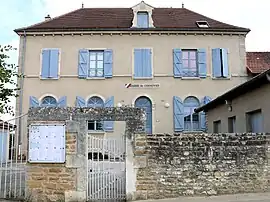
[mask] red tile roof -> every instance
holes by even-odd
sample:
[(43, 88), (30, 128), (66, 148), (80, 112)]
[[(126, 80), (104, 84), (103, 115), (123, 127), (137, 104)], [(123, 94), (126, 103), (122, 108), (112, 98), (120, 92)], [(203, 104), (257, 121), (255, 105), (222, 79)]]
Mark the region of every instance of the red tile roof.
[(251, 73), (256, 74), (264, 72), (266, 70), (270, 69), (270, 52), (247, 52), (247, 68)]
[[(42, 22), (25, 28), (16, 29), (15, 32), (28, 31), (51, 31), (94, 30), (139, 30), (135, 28), (131, 28), (134, 14), (132, 8), (82, 8), (71, 12), (52, 19), (47, 21)], [(206, 30), (213, 31), (233, 31), (248, 32), (251, 30), (244, 28), (235, 26), (220, 22), (197, 13), (192, 11), (185, 8), (153, 8), (152, 15), (153, 19), (155, 28), (148, 28), (147, 30), (151, 29), (156, 30), (181, 30), (185, 31), (189, 30), (200, 31)], [(210, 24), (210, 28), (200, 28), (196, 25), (196, 21), (206, 21)]]

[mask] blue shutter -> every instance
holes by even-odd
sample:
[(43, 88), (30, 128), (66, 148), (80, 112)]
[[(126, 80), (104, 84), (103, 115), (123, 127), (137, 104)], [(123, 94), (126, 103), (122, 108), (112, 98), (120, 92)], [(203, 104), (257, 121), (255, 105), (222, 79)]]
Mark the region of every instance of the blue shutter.
[(104, 51), (104, 72), (105, 78), (111, 78), (113, 74), (113, 51), (110, 49), (108, 49)]
[[(206, 114), (203, 110), (201, 113), (200, 111), (200, 127), (202, 131), (206, 131)], [(205, 96), (201, 101), (201, 106), (202, 106), (210, 102), (211, 100), (211, 98), (207, 96)]]
[(198, 62), (199, 72), (199, 76), (202, 78), (206, 78), (207, 71), (206, 58), (206, 49), (198, 49)]
[(37, 98), (33, 96), (30, 96), (29, 101), (29, 106), (30, 108), (35, 107), (39, 107), (39, 102)]
[(143, 64), (143, 57), (142, 59), (143, 53), (143, 49), (135, 49), (134, 52), (134, 78), (141, 78), (143, 74), (143, 68), (142, 70)]
[[(114, 127), (114, 121), (104, 121), (104, 131), (113, 131)], [(105, 102), (105, 107), (110, 107), (110, 108), (114, 107), (114, 96), (112, 96), (108, 98)]]
[(57, 104), (58, 107), (66, 107), (67, 105), (67, 96), (64, 96), (60, 98)]
[(224, 49), (223, 47), (222, 52), (222, 57), (223, 71), (223, 75), (224, 77), (228, 77), (229, 76), (228, 57), (228, 53), (227, 49)]
[(175, 96), (174, 95), (173, 100), (174, 122), (174, 131), (176, 132), (180, 132), (184, 130), (184, 106), (182, 101), (179, 97)]
[(81, 49), (80, 51), (79, 49), (79, 57), (78, 70), (78, 74), (79, 78), (86, 78), (87, 76), (87, 72), (89, 65), (89, 50), (85, 49)]
[(174, 49), (173, 52), (173, 69), (174, 77), (181, 77), (182, 75), (182, 50), (180, 49)]
[(222, 76), (221, 71), (221, 61), (220, 52), (220, 48), (215, 48), (217, 49), (212, 49), (212, 67), (213, 77), (220, 77)]
[(49, 76), (50, 70), (49, 72), (50, 66), (50, 50), (46, 49), (47, 50), (42, 50), (42, 65), (41, 74), (41, 78), (48, 78)]
[(76, 107), (81, 107), (81, 108), (86, 106), (86, 104), (85, 99), (79, 96), (77, 96), (76, 99), (76, 104), (75, 102)]
[(152, 77), (152, 54), (151, 49), (144, 49), (142, 50), (143, 54), (142, 59), (143, 63), (142, 70), (143, 74), (142, 77), (146, 77), (147, 78)]
[(57, 49), (54, 49), (50, 50), (50, 60), (49, 75), (50, 78), (58, 78), (58, 74), (59, 60), (59, 50)]

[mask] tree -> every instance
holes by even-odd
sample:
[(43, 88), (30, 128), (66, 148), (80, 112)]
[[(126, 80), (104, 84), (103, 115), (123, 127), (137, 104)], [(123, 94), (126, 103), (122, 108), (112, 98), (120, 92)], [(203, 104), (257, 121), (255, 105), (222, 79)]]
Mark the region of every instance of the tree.
[(17, 97), (17, 92), (19, 89), (17, 84), (16, 83), (18, 77), (20, 77), (20, 76), (17, 72), (17, 66), (14, 65), (16, 64), (11, 64), (7, 63), (7, 60), (11, 57), (7, 54), (11, 51), (13, 51), (17, 49), (9, 45), (5, 46), (0, 46), (0, 114), (7, 113), (14, 115), (14, 111), (12, 106), (9, 105), (11, 99)]

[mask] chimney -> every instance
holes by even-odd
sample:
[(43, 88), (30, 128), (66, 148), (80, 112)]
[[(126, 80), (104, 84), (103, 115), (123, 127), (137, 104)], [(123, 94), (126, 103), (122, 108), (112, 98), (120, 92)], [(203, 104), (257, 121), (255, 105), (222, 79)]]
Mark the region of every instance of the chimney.
[(182, 3), (182, 8), (184, 8), (184, 3)]
[(45, 17), (45, 21), (52, 19), (51, 18), (49, 14)]

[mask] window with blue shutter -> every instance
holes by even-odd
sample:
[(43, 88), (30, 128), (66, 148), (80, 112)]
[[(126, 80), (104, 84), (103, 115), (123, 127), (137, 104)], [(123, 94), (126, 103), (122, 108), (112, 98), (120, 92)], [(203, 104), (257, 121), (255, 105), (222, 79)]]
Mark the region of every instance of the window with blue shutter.
[(182, 50), (182, 77), (198, 77), (199, 72), (198, 68), (197, 55), (197, 50)]
[(218, 78), (225, 78), (229, 77), (228, 57), (228, 50), (223, 48), (214, 48), (216, 49), (212, 49), (212, 73), (213, 77)]
[[(115, 130), (114, 129), (114, 121), (104, 121), (104, 131), (108, 131), (107, 132)], [(114, 107), (114, 96), (112, 96), (108, 98), (105, 102), (104, 106), (110, 108)]]
[(182, 101), (180, 97), (174, 96), (173, 99), (173, 115), (174, 119), (173, 117), (174, 123), (174, 131), (177, 132), (182, 132), (184, 129), (184, 106)]
[(134, 78), (151, 78), (152, 76), (152, 53), (151, 49), (134, 49)]
[(41, 77), (42, 79), (46, 79), (50, 78), (54, 79), (58, 78), (59, 66), (59, 50), (57, 49), (45, 49), (43, 50), (42, 51), (42, 62), (41, 73)]
[(57, 104), (58, 107), (66, 107), (67, 105), (67, 96), (62, 96), (64, 97), (60, 97)]
[(48, 96), (44, 97), (41, 101), (41, 106), (44, 107), (56, 107), (57, 105), (57, 101), (54, 97), (50, 96)]
[(75, 105), (76, 107), (80, 107), (81, 108), (86, 107), (86, 104), (85, 99), (79, 96), (76, 96), (76, 100)]
[(199, 100), (196, 97), (190, 96), (184, 100), (184, 130), (187, 131), (199, 131), (200, 129), (199, 114), (194, 112), (194, 110), (200, 106)]
[(37, 98), (33, 96), (30, 96), (29, 99), (29, 107), (32, 108), (39, 107), (39, 102)]
[(101, 50), (94, 50), (81, 49), (79, 52), (78, 73), (78, 77), (81, 78), (111, 78), (113, 75), (113, 52), (111, 49)]
[[(202, 131), (206, 131), (207, 127), (206, 129), (206, 120), (207, 122), (206, 118), (206, 114), (203, 110), (201, 113), (200, 111), (200, 127)], [(202, 98), (201, 102), (201, 106), (205, 105), (211, 101), (211, 98), (208, 96), (206, 96)]]
[(148, 12), (138, 12), (137, 15), (137, 27), (140, 28), (148, 28), (149, 26), (149, 17)]
[(182, 50), (180, 49), (174, 49), (173, 52), (173, 69), (174, 77), (181, 77), (182, 75)]

